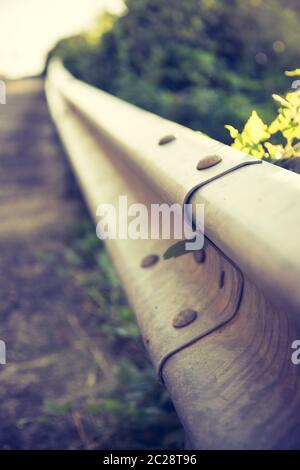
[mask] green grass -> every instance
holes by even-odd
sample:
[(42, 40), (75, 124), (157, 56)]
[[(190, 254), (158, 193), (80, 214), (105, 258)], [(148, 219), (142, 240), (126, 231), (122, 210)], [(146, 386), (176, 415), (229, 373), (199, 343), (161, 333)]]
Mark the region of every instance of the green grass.
[(65, 275), (76, 277), (76, 280), (94, 306), (92, 316), (93, 328), (104, 336), (106, 346), (115, 359), (117, 367), (115, 386), (108, 392), (102, 392), (83, 403), (72, 403), (72, 398), (65, 403), (44, 402), (44, 418), (50, 428), (54, 425), (63, 427), (74, 420), (81, 436), (82, 447), (89, 448), (132, 449), (178, 449), (183, 447), (183, 432), (174, 408), (167, 392), (163, 386), (159, 384), (153, 368), (147, 356), (132, 312), (129, 307), (118, 277), (102, 242), (97, 238), (93, 224), (87, 219), (71, 227), (69, 248), (65, 255), (67, 266)]

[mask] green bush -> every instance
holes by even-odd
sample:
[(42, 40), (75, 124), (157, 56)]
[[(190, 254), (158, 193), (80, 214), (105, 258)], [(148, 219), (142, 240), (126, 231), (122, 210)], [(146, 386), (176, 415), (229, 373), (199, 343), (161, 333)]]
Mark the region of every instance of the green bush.
[(241, 125), (255, 106), (265, 119), (271, 119), (276, 109), (267, 98), (276, 88), (282, 94), (288, 87), (287, 79), (283, 77), (283, 70), (297, 67), (299, 40), (299, 10), (294, 0), (226, 0), (170, 0), (166, 2), (159, 0), (126, 0), (126, 12), (119, 18), (106, 15), (99, 18), (97, 31), (61, 41), (51, 54), (62, 57), (65, 64), (75, 76), (137, 105), (195, 129), (199, 129), (220, 140), (229, 141), (223, 125), (228, 121), (237, 127)]

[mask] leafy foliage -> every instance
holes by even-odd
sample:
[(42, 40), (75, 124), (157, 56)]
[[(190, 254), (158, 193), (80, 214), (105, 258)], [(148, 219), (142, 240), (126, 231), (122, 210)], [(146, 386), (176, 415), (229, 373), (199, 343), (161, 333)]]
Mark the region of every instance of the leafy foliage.
[(127, 9), (121, 17), (99, 18), (97, 31), (61, 41), (51, 54), (62, 57), (66, 65), (75, 76), (137, 105), (195, 129), (199, 129), (220, 140), (228, 139), (223, 125), (229, 121), (236, 127), (242, 125), (254, 106), (265, 119), (271, 119), (276, 108), (267, 99), (276, 87), (281, 94), (288, 86), (288, 81), (283, 76), (283, 70), (297, 66), (299, 39), (299, 8), (294, 0), (226, 0), (172, 0), (165, 2), (158, 0), (126, 0)]
[[(300, 89), (296, 89), (295, 91), (289, 92), (283, 97), (273, 93), (273, 99), (279, 106), (276, 117), (269, 125), (265, 124), (256, 111), (253, 111), (241, 132), (229, 124), (225, 126), (234, 140), (233, 146), (250, 154), (256, 157), (277, 160), (288, 160), (300, 157)], [(294, 71), (285, 73), (290, 76), (300, 76), (300, 69)]]

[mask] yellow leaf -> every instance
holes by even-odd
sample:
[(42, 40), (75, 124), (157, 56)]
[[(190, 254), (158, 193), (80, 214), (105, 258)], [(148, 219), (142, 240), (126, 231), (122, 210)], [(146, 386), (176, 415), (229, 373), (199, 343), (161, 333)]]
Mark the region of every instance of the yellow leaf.
[(270, 134), (274, 134), (280, 131), (282, 132), (284, 130), (289, 127), (291, 119), (291, 111), (285, 108), (281, 109), (279, 114), (278, 115), (272, 122), (268, 127), (268, 131)]
[(296, 92), (287, 93), (286, 98), (287, 101), (294, 107), (299, 107), (300, 105), (300, 92), (298, 91), (294, 91)]
[(283, 136), (289, 141), (291, 142), (296, 139), (300, 139), (300, 126), (292, 126), (282, 131)]
[(296, 69), (292, 71), (285, 71), (285, 75), (288, 76), (300, 76), (300, 69)]
[(252, 147), (247, 150), (248, 149), (243, 150), (250, 154), (258, 158), (263, 158), (265, 154), (265, 151), (262, 145), (263, 144), (258, 144), (256, 147)]
[(234, 139), (236, 138), (238, 134), (238, 130), (232, 126), (230, 125), (226, 125), (224, 126), (229, 132), (231, 137)]
[(291, 105), (287, 100), (276, 94), (272, 94), (272, 98), (281, 105), (285, 107), (286, 107), (290, 108), (291, 106)]
[(282, 158), (282, 157), (284, 150), (282, 146), (283, 145), (273, 145), (272, 143), (268, 142), (267, 142), (264, 144), (271, 158), (278, 159)]
[(245, 143), (256, 144), (264, 140), (269, 139), (270, 135), (267, 130), (267, 126), (258, 115), (256, 111), (253, 111), (244, 128), (241, 134), (245, 142)]

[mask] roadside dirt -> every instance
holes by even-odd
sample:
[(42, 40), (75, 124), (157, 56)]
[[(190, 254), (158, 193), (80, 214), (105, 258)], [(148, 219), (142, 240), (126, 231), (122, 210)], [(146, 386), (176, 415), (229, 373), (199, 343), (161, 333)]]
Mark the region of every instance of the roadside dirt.
[(45, 409), (55, 403), (87, 401), (101, 390), (107, 390), (113, 382), (111, 360), (103, 343), (104, 352), (101, 348), (101, 339), (89, 319), (95, 308), (75, 277), (66, 276), (67, 265), (65, 254), (70, 244), (70, 226), (78, 224), (86, 215), (86, 210), (68, 168), (63, 151), (48, 113), (43, 91), (43, 81), (36, 79), (8, 83), (7, 104), (0, 107), (0, 339), (5, 341), (7, 350), (7, 365), (0, 365), (0, 449), (19, 449), (70, 448), (84, 448), (85, 444), (79, 414), (75, 414), (66, 427), (61, 428), (45, 421)]

